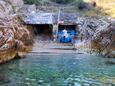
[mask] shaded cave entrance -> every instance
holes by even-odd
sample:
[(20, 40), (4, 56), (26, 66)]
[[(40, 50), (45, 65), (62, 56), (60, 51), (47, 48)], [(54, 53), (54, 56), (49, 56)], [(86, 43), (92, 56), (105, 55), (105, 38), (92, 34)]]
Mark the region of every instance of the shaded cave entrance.
[(41, 38), (41, 40), (49, 40), (53, 38), (53, 25), (51, 24), (37, 24), (33, 25), (34, 27), (34, 32), (35, 36), (37, 36)]
[(80, 31), (77, 29), (79, 29), (77, 25), (75, 24), (59, 24), (58, 29), (58, 31), (61, 31), (65, 29), (68, 31), (75, 31), (75, 33)]
[[(77, 24), (59, 24), (58, 27), (58, 35), (59, 33), (58, 37), (58, 41), (61, 42), (68, 43), (72, 42), (73, 37), (76, 37), (77, 38), (79, 33), (79, 29)], [(64, 35), (64, 29), (67, 30), (67, 34), (69, 35)]]

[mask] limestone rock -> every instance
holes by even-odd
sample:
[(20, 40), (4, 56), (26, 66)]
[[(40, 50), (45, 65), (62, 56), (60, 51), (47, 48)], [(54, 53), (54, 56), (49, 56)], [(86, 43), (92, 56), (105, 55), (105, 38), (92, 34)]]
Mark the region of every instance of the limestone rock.
[(97, 34), (99, 31), (104, 29), (109, 25), (107, 21), (107, 18), (103, 17), (79, 17), (77, 21), (78, 25), (79, 25), (81, 34), (83, 34), (83, 35), (87, 41), (87, 39), (92, 39), (93, 35), (94, 37), (96, 32)]
[(13, 13), (13, 9), (11, 4), (7, 1), (3, 0), (0, 0), (0, 17)]
[(94, 35), (97, 35), (93, 37), (93, 40), (92, 45), (94, 46), (98, 45), (99, 46), (95, 48), (101, 49), (99, 50), (101, 51), (103, 56), (108, 57), (115, 57), (115, 21), (114, 23), (110, 23), (110, 25), (108, 25), (108, 27), (103, 30), (101, 30), (97, 33)]
[(0, 29), (0, 63), (8, 61), (14, 58), (16, 57), (14, 56), (18, 56), (17, 55), (21, 57), (25, 57), (23, 56), (26, 55), (27, 52), (30, 51), (33, 43), (31, 32), (30, 32), (28, 28), (27, 30), (27, 26), (23, 25), (20, 19), (17, 15), (12, 15), (10, 16), (9, 14), (9, 16), (2, 18), (1, 18), (0, 22), (1, 20)]
[(12, 4), (12, 5), (16, 6), (20, 6), (24, 5), (24, 4), (23, 0), (9, 0)]

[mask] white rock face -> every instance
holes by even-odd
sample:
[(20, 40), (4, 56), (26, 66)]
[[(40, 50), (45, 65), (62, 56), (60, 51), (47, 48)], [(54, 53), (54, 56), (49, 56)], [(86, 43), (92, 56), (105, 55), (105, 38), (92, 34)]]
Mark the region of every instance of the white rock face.
[(15, 6), (22, 6), (24, 4), (23, 0), (8, 0)]
[(4, 17), (0, 19), (0, 27), (1, 25), (0, 30), (0, 63), (11, 60), (11, 59), (15, 58), (15, 55), (16, 57), (18, 53), (18, 56), (22, 57), (25, 56), (26, 53), (31, 50), (31, 47), (33, 42), (32, 38), (33, 38), (30, 31), (27, 28), (27, 26), (23, 25), (19, 17), (19, 16), (16, 15), (12, 16), (14, 15), (9, 16), (11, 15)]
[(12, 5), (10, 3), (3, 0), (0, 0), (0, 17), (7, 15), (13, 12)]
[(8, 15), (13, 14), (18, 10), (18, 8), (23, 6), (24, 4), (23, 0), (0, 0), (0, 16), (1, 18)]
[(100, 30), (100, 32), (95, 34), (96, 35), (93, 40), (94, 41), (93, 46), (95, 46), (100, 45), (96, 48), (100, 48), (102, 53), (102, 55), (104, 55), (106, 57), (114, 57), (115, 59), (115, 53), (113, 53), (115, 50), (115, 23), (110, 23), (110, 25), (106, 28), (104, 30)]
[(26, 15), (29, 15), (32, 11), (36, 11), (36, 6), (34, 5), (23, 5), (22, 7), (21, 5), (17, 12), (20, 13), (22, 13)]
[(97, 33), (103, 30), (105, 30), (105, 27), (106, 29), (109, 24), (107, 21), (108, 21), (107, 18), (103, 17), (80, 17), (82, 18), (78, 18), (77, 23), (79, 24), (80, 32), (87, 38), (85, 39), (90, 39), (88, 38), (93, 39), (91, 38), (95, 36), (95, 33)]

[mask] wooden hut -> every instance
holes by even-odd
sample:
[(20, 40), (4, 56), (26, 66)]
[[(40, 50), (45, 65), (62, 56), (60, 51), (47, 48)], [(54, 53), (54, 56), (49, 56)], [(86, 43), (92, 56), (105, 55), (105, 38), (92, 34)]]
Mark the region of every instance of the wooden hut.
[(31, 25), (34, 29), (34, 34), (37, 35), (43, 35), (50, 38), (56, 37), (56, 34), (53, 33), (59, 33), (57, 32), (64, 29), (71, 30), (75, 30), (77, 33), (78, 27), (76, 21), (77, 20), (77, 16), (75, 14), (71, 13), (62, 13), (64, 12), (60, 13), (62, 12), (56, 13), (47, 13), (41, 12), (35, 13), (37, 12), (32, 12), (32, 13), (28, 15), (24, 20), (23, 18), (24, 22), (28, 25)]
[(34, 34), (37, 35), (43, 35), (47, 37), (52, 38), (53, 34), (53, 20), (52, 15), (54, 14), (50, 13), (32, 13), (24, 19), (25, 24), (30, 25), (32, 26), (34, 30)]
[(76, 22), (77, 18), (76, 14), (72, 13), (60, 13), (60, 15), (58, 21), (58, 31), (61, 30), (65, 29), (68, 30), (73, 30), (77, 31), (78, 29), (77, 23)]

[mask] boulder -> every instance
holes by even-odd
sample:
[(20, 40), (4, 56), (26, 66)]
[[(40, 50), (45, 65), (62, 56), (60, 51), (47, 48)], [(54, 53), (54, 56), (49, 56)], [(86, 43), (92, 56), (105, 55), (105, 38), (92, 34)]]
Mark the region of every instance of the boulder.
[[(93, 47), (98, 48), (96, 49), (100, 49), (100, 53), (101, 52), (103, 56), (108, 57), (115, 57), (115, 21), (114, 23), (110, 23), (107, 28), (106, 28), (102, 30), (98, 31), (98, 33), (95, 33), (95, 35), (92, 40), (92, 43)], [(98, 46), (99, 47), (96, 46), (97, 44)]]
[(96, 32), (97, 34), (99, 31), (104, 29), (109, 25), (107, 21), (108, 21), (107, 18), (103, 17), (79, 17), (76, 23), (78, 23), (78, 26), (79, 24), (81, 34), (83, 34), (83, 36), (84, 36), (86, 40), (91, 39), (93, 38), (91, 37), (94, 37)]
[(21, 13), (27, 15), (28, 14), (29, 16), (29, 13), (33, 12), (31, 11), (36, 11), (36, 6), (34, 5), (22, 5), (24, 6), (20, 6), (20, 8), (16, 11), (19, 13)]
[(0, 29), (0, 63), (2, 63), (10, 60), (14, 58), (18, 55), (18, 57), (24, 57), (27, 53), (27, 52), (31, 50), (33, 42), (32, 34), (31, 33), (29, 29), (27, 29), (27, 26), (23, 25), (18, 15), (9, 15), (9, 16), (1, 18)]
[(97, 49), (103, 56), (108, 57), (115, 57), (115, 51), (114, 53), (115, 49), (115, 19), (108, 17), (79, 17), (77, 21), (78, 25), (80, 29), (80, 32), (83, 36), (86, 41), (88, 41), (91, 41), (91, 44), (90, 46), (90, 42), (89, 43), (89, 45), (87, 43), (86, 47), (87, 45), (92, 47), (90, 48)]
[(0, 0), (0, 17), (2, 17), (6, 15), (8, 15), (12, 13), (13, 13), (13, 9), (11, 4), (7, 1), (3, 0)]
[(24, 5), (24, 4), (23, 0), (9, 0), (10, 3), (14, 6), (20, 6)]

